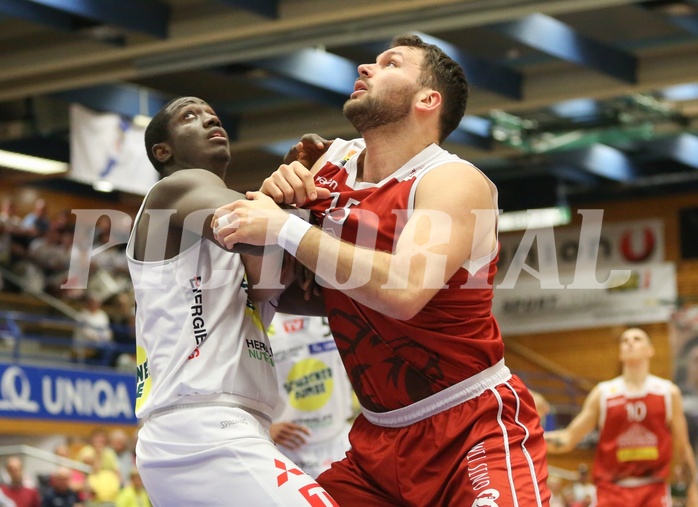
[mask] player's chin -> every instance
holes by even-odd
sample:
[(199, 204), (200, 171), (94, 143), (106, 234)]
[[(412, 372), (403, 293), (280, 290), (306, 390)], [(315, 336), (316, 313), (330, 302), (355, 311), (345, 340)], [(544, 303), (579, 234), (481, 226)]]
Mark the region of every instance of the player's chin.
[(244, 243), (236, 243), (232, 249), (227, 249), (235, 253), (243, 254), (254, 255), (260, 256), (266, 253), (265, 249), (270, 247), (256, 245), (252, 245)]

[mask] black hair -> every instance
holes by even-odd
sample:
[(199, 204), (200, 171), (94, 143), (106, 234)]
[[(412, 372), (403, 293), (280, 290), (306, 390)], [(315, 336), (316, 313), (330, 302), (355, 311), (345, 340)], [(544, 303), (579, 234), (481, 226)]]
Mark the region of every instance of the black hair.
[(156, 158), (153, 152), (153, 147), (157, 144), (168, 141), (169, 137), (169, 123), (173, 113), (170, 107), (178, 98), (174, 98), (167, 103), (151, 120), (145, 130), (145, 146), (148, 158), (155, 169), (161, 174), (164, 168), (164, 164)]

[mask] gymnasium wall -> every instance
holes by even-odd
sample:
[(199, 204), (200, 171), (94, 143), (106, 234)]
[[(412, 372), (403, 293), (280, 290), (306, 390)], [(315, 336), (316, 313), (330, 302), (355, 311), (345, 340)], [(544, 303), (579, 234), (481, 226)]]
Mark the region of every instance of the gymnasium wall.
[[(552, 404), (575, 402), (580, 404), (589, 388), (600, 381), (609, 379), (620, 374), (617, 340), (624, 326), (608, 326), (547, 333), (524, 334), (504, 337), (507, 348), (505, 355), (508, 366), (515, 372), (528, 373), (534, 388), (542, 390)], [(668, 197), (651, 197), (629, 201), (592, 203), (583, 205), (582, 209), (604, 209), (604, 223), (621, 222), (641, 219), (658, 218), (663, 221), (665, 238), (665, 260), (676, 264), (677, 278), (677, 287), (679, 298), (696, 298), (698, 294), (698, 259), (684, 260), (681, 254), (680, 213), (682, 209), (695, 207), (698, 202), (698, 194), (693, 193)], [(666, 323), (655, 323), (641, 326), (652, 336), (656, 353), (651, 365), (652, 374), (672, 379), (674, 351), (671, 346), (669, 327)], [(591, 465), (593, 458), (593, 450), (577, 450), (567, 455), (549, 455), (549, 464), (573, 471), (581, 460)], [(578, 396), (571, 398), (569, 389), (565, 390), (558, 381), (543, 380), (536, 374), (547, 370), (540, 366), (540, 362), (556, 371), (568, 374), (579, 383)], [(573, 224), (579, 225), (580, 218), (573, 209)]]

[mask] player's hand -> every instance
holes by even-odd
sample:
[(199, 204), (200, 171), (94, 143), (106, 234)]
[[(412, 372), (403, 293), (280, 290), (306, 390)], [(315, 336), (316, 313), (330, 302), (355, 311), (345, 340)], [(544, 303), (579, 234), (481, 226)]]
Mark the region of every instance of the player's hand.
[(260, 192), (270, 197), (277, 203), (282, 203), (300, 206), (309, 201), (314, 201), (318, 199), (325, 199), (330, 197), (330, 190), (322, 187), (316, 187), (312, 174), (304, 165), (297, 161), (290, 164), (283, 164), (263, 182)]
[(276, 423), (272, 423), (270, 429), (270, 434), (273, 440), (276, 444), (281, 445), (291, 450), (296, 450), (306, 443), (306, 436), (310, 436), (311, 434), (310, 430), (306, 427), (289, 422), (280, 422)]
[(218, 228), (214, 230), (214, 235), (217, 241), (227, 249), (232, 249), (237, 243), (245, 243), (251, 245), (269, 245), (276, 244), (279, 232), (290, 216), (267, 196), (259, 192), (246, 192), (247, 200), (238, 200), (215, 210), (214, 224)]
[(294, 161), (298, 161), (306, 167), (311, 168), (317, 161), (329, 148), (333, 141), (329, 141), (314, 133), (308, 133), (303, 135), (298, 143), (291, 147), (283, 159), (284, 164), (290, 164)]
[(314, 272), (300, 263), (297, 263), (295, 269), (295, 278), (303, 292), (303, 297), (305, 301), (309, 301), (314, 296), (321, 296), (321, 287), (316, 281)]

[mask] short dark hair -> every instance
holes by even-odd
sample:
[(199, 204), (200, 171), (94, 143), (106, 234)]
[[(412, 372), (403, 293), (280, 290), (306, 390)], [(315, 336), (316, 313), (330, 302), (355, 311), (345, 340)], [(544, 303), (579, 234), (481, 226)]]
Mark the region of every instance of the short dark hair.
[(633, 330), (637, 330), (641, 332), (646, 335), (650, 344), (654, 343), (653, 342), (652, 338), (649, 332), (642, 325), (638, 325), (631, 323), (626, 325), (623, 330), (618, 336), (618, 341), (627, 332)]
[(169, 123), (173, 113), (170, 107), (178, 98), (175, 98), (171, 100), (162, 108), (156, 114), (149, 123), (145, 131), (145, 146), (148, 157), (151, 163), (158, 173), (162, 173), (165, 165), (157, 159), (154, 154), (152, 148), (157, 144), (165, 142), (169, 139)]
[(443, 105), (440, 118), (440, 126), (439, 139), (441, 143), (457, 128), (465, 113), (469, 92), (469, 86), (464, 72), (461, 66), (436, 45), (424, 42), (419, 36), (411, 34), (403, 34), (393, 38), (390, 47), (404, 46), (422, 49), (424, 53), (424, 61), (422, 67), (422, 85), (434, 88), (441, 93), (443, 100)]

